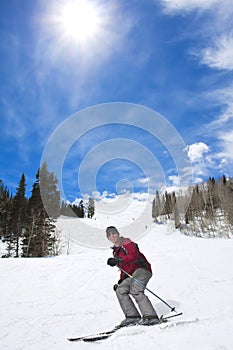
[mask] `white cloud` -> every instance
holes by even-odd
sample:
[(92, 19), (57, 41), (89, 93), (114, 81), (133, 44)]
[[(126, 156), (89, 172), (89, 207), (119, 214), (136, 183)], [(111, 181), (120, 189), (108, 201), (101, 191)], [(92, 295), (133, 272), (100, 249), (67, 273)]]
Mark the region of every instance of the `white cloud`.
[[(196, 10), (193, 24), (190, 28), (195, 29), (192, 34), (191, 30), (188, 34), (195, 38), (198, 32), (198, 47), (193, 46), (192, 53), (199, 59), (200, 63), (207, 66), (212, 69), (229, 71), (233, 71), (233, 30), (232, 21), (233, 11), (232, 0), (161, 0), (161, 3), (164, 7), (164, 12), (168, 15), (180, 15), (184, 16)], [(213, 141), (213, 136), (215, 140), (212, 148), (218, 151), (211, 150), (208, 146), (202, 142), (198, 142), (192, 145), (186, 147), (187, 154), (193, 163), (193, 171), (195, 179), (205, 177), (215, 169), (225, 173), (231, 172), (233, 156), (233, 133), (232, 129), (233, 113), (233, 84), (226, 85), (205, 94), (206, 99), (211, 100), (211, 104), (221, 110), (217, 116), (203, 128), (202, 133)]]
[[(198, 27), (199, 25), (199, 48), (195, 55), (199, 58), (201, 63), (215, 69), (222, 69), (233, 70), (233, 44), (232, 21), (233, 9), (232, 0), (221, 0), (223, 1), (215, 0), (161, 0), (161, 2), (164, 7), (164, 12), (169, 15), (184, 15), (195, 10), (201, 15), (204, 11), (206, 16), (199, 16)], [(197, 24), (198, 17), (195, 17)], [(202, 45), (203, 49), (199, 49)], [(195, 47), (192, 51), (195, 52)]]
[[(122, 194), (118, 194), (106, 191), (104, 191), (101, 193), (98, 191), (96, 191), (92, 193), (91, 197), (95, 200), (97, 201), (101, 201), (103, 203), (113, 203), (120, 199), (123, 200), (130, 197), (133, 200), (142, 202), (146, 201), (150, 198), (150, 194), (147, 192), (136, 192), (130, 193), (130, 192)], [(90, 195), (86, 195), (86, 201), (90, 196)]]
[(206, 10), (213, 7), (214, 6), (219, 3), (219, 0), (161, 0), (161, 1), (164, 6), (165, 12), (168, 13), (176, 13), (182, 11), (188, 12), (193, 10), (196, 9), (202, 10)]
[(221, 149), (224, 144), (224, 140), (228, 138), (223, 135), (230, 133), (228, 131), (233, 129), (233, 83), (231, 85), (208, 92), (205, 94), (205, 98), (209, 104), (209, 102), (218, 109), (220, 109), (220, 111), (216, 117), (211, 121), (207, 124), (202, 126), (202, 133), (206, 136), (210, 137), (212, 139), (213, 136), (218, 143), (220, 140)]
[(116, 198), (116, 194), (111, 192), (105, 191), (102, 192), (102, 193), (98, 191), (94, 191), (91, 196), (93, 196), (91, 197), (97, 201), (101, 201), (104, 200), (111, 201), (115, 199)]
[(147, 185), (151, 180), (151, 178), (146, 177), (138, 179), (138, 182), (142, 184), (146, 184)]
[(216, 41), (212, 47), (208, 47), (202, 50), (201, 55), (201, 63), (205, 64), (212, 68), (223, 69), (232, 70), (233, 68), (233, 33), (228, 34), (230, 35), (224, 35), (217, 39)]
[(209, 146), (202, 142), (197, 142), (191, 145), (188, 145), (185, 149), (187, 152), (187, 154), (191, 162), (199, 162), (202, 158), (204, 154), (209, 152), (210, 150)]
[(169, 181), (171, 181), (172, 185), (175, 186), (179, 187), (180, 185), (180, 177), (176, 175), (173, 175), (168, 177)]
[(219, 136), (220, 142), (222, 145), (222, 149), (223, 153), (221, 156), (222, 160), (222, 164), (227, 163), (227, 159), (229, 159), (233, 160), (233, 130), (225, 132), (221, 132)]
[(213, 120), (207, 124), (202, 126), (202, 131), (203, 135), (213, 141), (214, 136), (214, 148), (218, 151), (213, 155), (212, 153), (211, 157), (215, 159), (216, 163), (221, 171), (225, 173), (227, 172), (231, 165), (233, 148), (233, 135), (231, 131), (233, 128), (233, 83), (232, 85), (221, 89), (217, 89), (213, 91), (206, 94), (206, 98), (210, 100), (217, 108), (221, 107), (221, 110), (214, 120)]
[(202, 142), (198, 142), (194, 144), (190, 145), (186, 147), (186, 151), (190, 159), (193, 163), (194, 182), (200, 182), (200, 180), (205, 178), (213, 173), (213, 169), (218, 170), (219, 173), (230, 174), (232, 173), (233, 159), (233, 129), (217, 132), (216, 137), (216, 148), (218, 151), (212, 153), (209, 146)]
[(142, 193), (136, 192), (132, 194), (133, 198), (135, 201), (144, 202), (149, 200), (150, 202), (151, 198), (150, 195), (148, 193), (144, 192)]

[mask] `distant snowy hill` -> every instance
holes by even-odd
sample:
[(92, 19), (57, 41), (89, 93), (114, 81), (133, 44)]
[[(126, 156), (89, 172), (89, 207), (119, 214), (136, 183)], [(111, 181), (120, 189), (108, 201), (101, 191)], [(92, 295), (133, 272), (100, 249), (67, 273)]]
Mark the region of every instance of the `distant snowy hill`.
[[(69, 343), (66, 337), (89, 334), (110, 329), (124, 318), (112, 288), (119, 276), (118, 269), (107, 266), (106, 261), (111, 254), (107, 240), (105, 248), (94, 247), (96, 243), (101, 245), (105, 240), (104, 228), (109, 224), (117, 224), (112, 219), (101, 214), (93, 223), (94, 229), (97, 224), (102, 235), (100, 242), (94, 241), (92, 248), (77, 244), (71, 235), (80, 230), (80, 223), (79, 219), (59, 218), (57, 225), (63, 237), (63, 255), (54, 258), (0, 259), (0, 274), (1, 278), (0, 291), (0, 307), (1, 311), (0, 326), (0, 350), (34, 350), (101, 349), (120, 349), (135, 350), (139, 349), (180, 350), (233, 350), (233, 304), (232, 300), (233, 290), (233, 240), (205, 239), (184, 236), (175, 231), (171, 224), (161, 225), (153, 224), (150, 231), (136, 242), (152, 264), (154, 275), (147, 286), (183, 314), (180, 318), (170, 322), (168, 327), (161, 326), (124, 328), (107, 340), (93, 344), (83, 343)], [(169, 309), (156, 298), (150, 295), (153, 304), (160, 315), (169, 313)], [(88, 228), (92, 229), (89, 221), (86, 228), (88, 236)], [(68, 250), (69, 255), (65, 255)]]

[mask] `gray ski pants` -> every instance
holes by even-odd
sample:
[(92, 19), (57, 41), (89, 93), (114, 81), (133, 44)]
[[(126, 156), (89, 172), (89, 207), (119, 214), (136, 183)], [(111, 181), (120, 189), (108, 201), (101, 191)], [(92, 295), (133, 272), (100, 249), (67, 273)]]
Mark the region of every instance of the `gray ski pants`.
[[(157, 314), (150, 301), (148, 297), (144, 293), (144, 288), (131, 278), (125, 278), (116, 290), (117, 297), (121, 307), (126, 317), (141, 317), (156, 316)], [(138, 268), (133, 274), (133, 277), (137, 278), (145, 287), (152, 276), (150, 272), (142, 268)], [(134, 298), (139, 308), (141, 315), (134, 304), (132, 299), (130, 295)]]

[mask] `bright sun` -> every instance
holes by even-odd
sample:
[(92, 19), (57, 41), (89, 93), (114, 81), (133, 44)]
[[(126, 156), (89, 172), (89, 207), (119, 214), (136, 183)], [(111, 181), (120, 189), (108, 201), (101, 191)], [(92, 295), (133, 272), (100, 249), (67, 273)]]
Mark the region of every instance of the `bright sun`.
[(94, 4), (87, 0), (77, 0), (65, 4), (61, 11), (59, 21), (63, 29), (65, 36), (73, 38), (79, 42), (86, 41), (96, 35), (98, 31), (100, 24), (100, 17), (97, 9)]

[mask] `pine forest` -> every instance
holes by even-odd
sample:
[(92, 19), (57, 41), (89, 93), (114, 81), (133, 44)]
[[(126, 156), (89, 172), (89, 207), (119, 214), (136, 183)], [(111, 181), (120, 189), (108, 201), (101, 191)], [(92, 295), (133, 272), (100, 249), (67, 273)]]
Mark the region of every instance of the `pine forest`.
[(59, 255), (59, 249), (57, 249), (59, 239), (55, 223), (57, 218), (61, 215), (83, 218), (86, 214), (89, 219), (93, 217), (95, 211), (93, 198), (89, 198), (86, 208), (82, 199), (78, 205), (61, 202), (60, 198), (60, 194), (57, 188), (57, 180), (54, 174), (48, 171), (46, 163), (45, 162), (36, 174), (36, 179), (32, 187), (31, 195), (28, 199), (26, 196), (26, 181), (24, 173), (21, 177), (14, 196), (10, 193), (5, 184), (0, 179), (0, 243), (6, 243), (6, 253), (1, 257), (41, 257), (55, 255)]
[[(24, 173), (20, 179), (14, 197), (9, 191), (4, 183), (0, 179), (0, 240), (6, 244), (6, 253), (1, 257), (41, 257), (55, 255), (59, 255), (59, 249), (57, 249), (59, 237), (55, 223), (58, 216), (64, 216), (80, 218), (86, 217), (92, 219), (95, 213), (95, 203), (91, 196), (86, 204), (82, 199), (78, 204), (73, 204), (61, 201), (59, 192), (57, 189), (57, 180), (54, 174), (48, 171), (46, 163), (45, 162), (36, 174), (36, 179), (32, 187), (30, 198), (26, 198), (26, 181)], [(216, 237), (225, 238), (231, 238), (233, 229), (233, 179), (223, 176), (216, 181), (213, 177), (206, 182), (200, 183), (190, 187), (184, 191), (170, 193), (167, 191), (163, 193), (156, 192), (152, 205), (152, 217), (155, 223), (163, 223), (170, 220), (174, 223), (175, 228), (185, 235), (191, 235), (199, 237), (210, 238)]]

